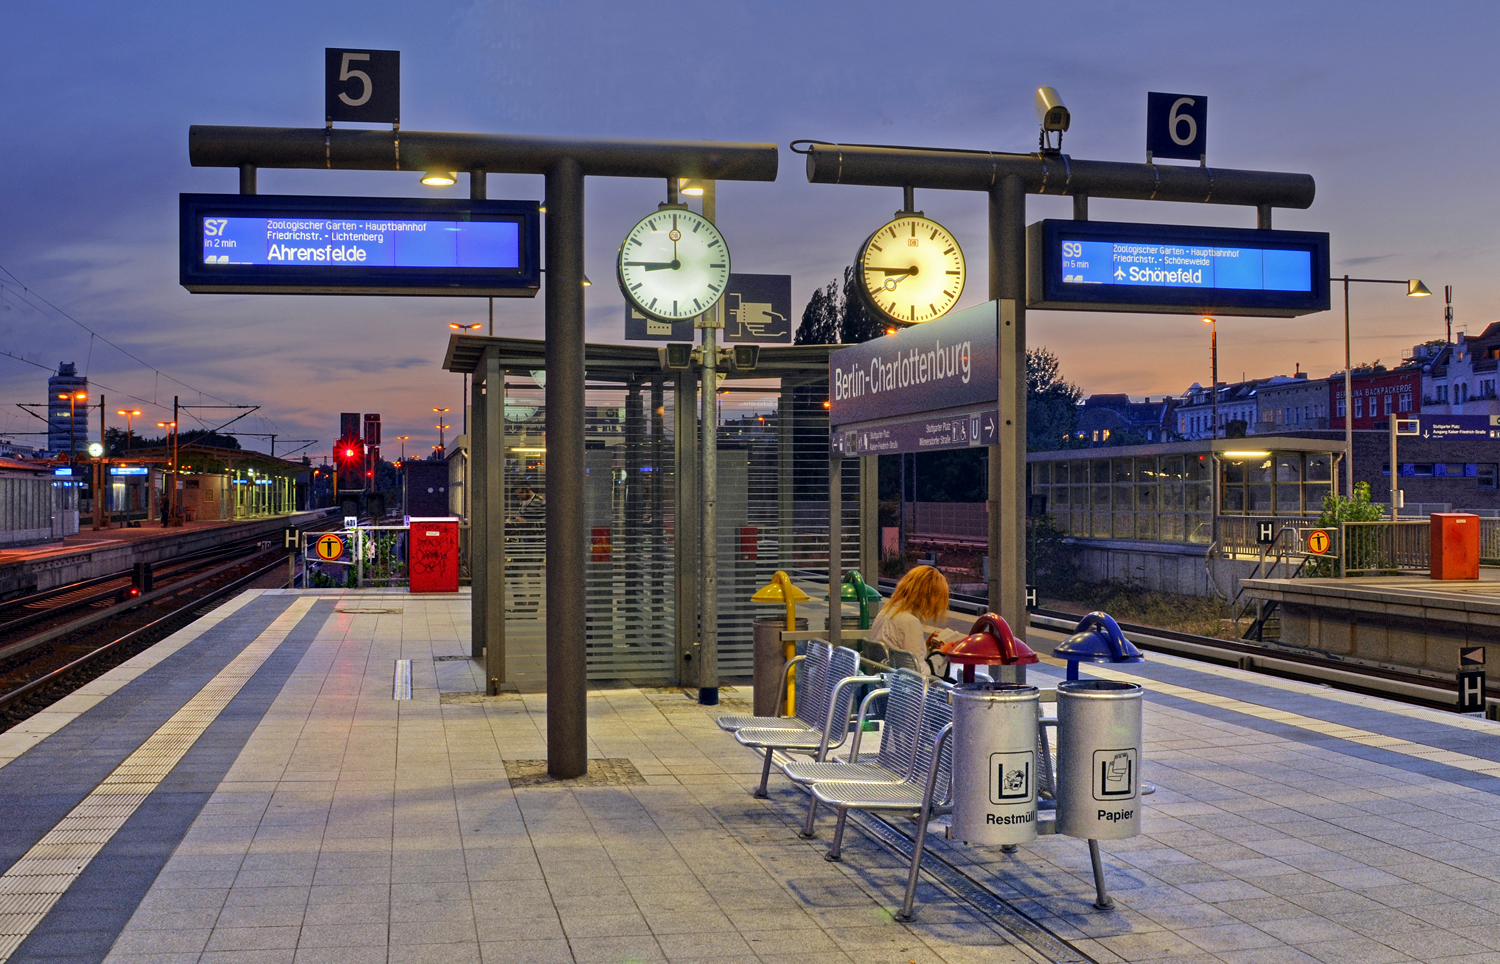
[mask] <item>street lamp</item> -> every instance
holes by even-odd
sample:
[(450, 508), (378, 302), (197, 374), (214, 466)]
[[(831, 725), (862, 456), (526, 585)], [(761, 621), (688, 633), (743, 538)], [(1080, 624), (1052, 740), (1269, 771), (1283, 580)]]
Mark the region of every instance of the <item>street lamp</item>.
[(76, 402), (85, 401), (88, 397), (86, 392), (71, 393), (59, 394), (60, 399), (68, 400), (70, 404), (70, 421), (69, 425), (70, 437), (70, 464), (76, 461)]
[(161, 421), (157, 423), (159, 428), (169, 429), (172, 437), (172, 467), (168, 497), (168, 521), (166, 525), (176, 524), (177, 520), (176, 494), (178, 469), (178, 444), (177, 421), (173, 420), (169, 422)]
[(451, 426), (444, 424), (443, 416), (450, 411), (450, 408), (444, 407), (442, 408), (433, 408), (432, 411), (439, 414), (439, 420), (437, 426), (440, 432), (440, 440), (439, 447), (441, 451), (446, 451), (445, 437), (444, 433), (446, 429)]
[(128, 455), (130, 448), (133, 416), (138, 416), (142, 414), (142, 410), (117, 410), (117, 415), (125, 416), (127, 419), (127, 434), (125, 448), (126, 454)]
[(1211, 375), (1212, 421), (1213, 439), (1218, 439), (1219, 417), (1219, 396), (1217, 382), (1217, 354), (1216, 331), (1216, 317), (1204, 317), (1202, 322), (1211, 326), (1211, 360), (1212, 368)]
[[(1346, 448), (1345, 458), (1346, 476), (1346, 497), (1352, 499), (1354, 492), (1353, 440), (1352, 417), (1352, 363), (1351, 352), (1349, 287), (1351, 283), (1377, 283), (1406, 285), (1408, 297), (1428, 297), (1432, 293), (1420, 279), (1366, 279), (1352, 278), (1347, 274), (1339, 278), (1331, 278), (1330, 281), (1342, 281), (1344, 301), (1345, 355), (1344, 382), (1344, 421)], [(1393, 482), (1397, 468), (1393, 463), (1390, 468)], [(1395, 519), (1396, 509), (1393, 503), (1391, 516)]]
[(401, 442), (401, 458), (403, 465), (405, 460), (404, 451), (404, 445), (405, 441), (410, 440), (411, 436), (399, 436), (395, 438)]

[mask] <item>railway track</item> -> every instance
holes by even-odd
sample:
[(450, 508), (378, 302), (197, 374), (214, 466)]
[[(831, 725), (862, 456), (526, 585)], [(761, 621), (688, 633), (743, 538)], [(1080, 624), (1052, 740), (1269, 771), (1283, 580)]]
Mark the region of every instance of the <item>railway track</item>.
[[(265, 585), (285, 584), (285, 549), (253, 539), (178, 558), (155, 572), (153, 590), (116, 603), (117, 594), (131, 585), (129, 571), (107, 575), (0, 605), (0, 730), (9, 728), (203, 615), (228, 597), (259, 582)], [(332, 523), (322, 520), (302, 526), (305, 531), (322, 531)]]

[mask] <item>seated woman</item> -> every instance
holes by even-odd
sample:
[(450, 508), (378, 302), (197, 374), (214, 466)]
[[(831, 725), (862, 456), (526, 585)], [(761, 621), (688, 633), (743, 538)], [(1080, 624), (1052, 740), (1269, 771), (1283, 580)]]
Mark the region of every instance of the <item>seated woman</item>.
[(890, 598), (880, 609), (870, 630), (871, 637), (891, 648), (905, 650), (912, 654), (917, 664), (930, 673), (941, 674), (947, 666), (941, 656), (934, 656), (935, 667), (927, 659), (929, 648), (939, 641), (958, 636), (949, 630), (936, 627), (948, 616), (949, 586), (944, 576), (934, 567), (922, 565), (907, 572), (898, 583)]

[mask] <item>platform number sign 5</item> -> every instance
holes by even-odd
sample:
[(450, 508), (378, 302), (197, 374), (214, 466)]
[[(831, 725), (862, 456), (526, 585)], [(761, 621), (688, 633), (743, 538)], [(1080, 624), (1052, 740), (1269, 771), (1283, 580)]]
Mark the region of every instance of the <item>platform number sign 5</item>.
[(1206, 143), (1207, 96), (1149, 92), (1147, 115), (1147, 163), (1157, 158), (1167, 158), (1206, 161)]
[(360, 50), (325, 48), (325, 110), (327, 123), (342, 122), (389, 124), (399, 127), (400, 103), (400, 51)]

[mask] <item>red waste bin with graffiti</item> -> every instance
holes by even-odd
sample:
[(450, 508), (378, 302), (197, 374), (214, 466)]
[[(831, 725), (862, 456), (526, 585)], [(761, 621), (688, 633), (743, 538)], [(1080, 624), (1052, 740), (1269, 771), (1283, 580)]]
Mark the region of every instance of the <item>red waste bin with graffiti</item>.
[(410, 518), (408, 558), (410, 593), (456, 593), (459, 589), (459, 520), (451, 517)]

